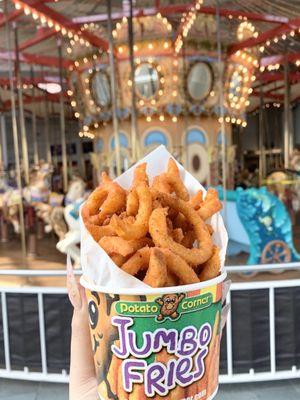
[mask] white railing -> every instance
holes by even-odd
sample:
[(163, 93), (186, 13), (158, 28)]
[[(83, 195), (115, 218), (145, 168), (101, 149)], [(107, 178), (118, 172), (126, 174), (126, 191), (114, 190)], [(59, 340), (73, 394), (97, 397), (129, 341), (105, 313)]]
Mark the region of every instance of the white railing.
[[(229, 310), (226, 327), (227, 362), (227, 375), (220, 375), (220, 383), (230, 383), (253, 382), (288, 379), (300, 378), (300, 370), (295, 366), (288, 370), (282, 370), (278, 371), (276, 367), (276, 345), (275, 340), (276, 336), (275, 325), (275, 289), (279, 288), (300, 287), (300, 279), (282, 279), (278, 280), (254, 281), (236, 282), (232, 283), (230, 290), (227, 296), (226, 302), (230, 304), (233, 291), (265, 289), (269, 291), (269, 325), (270, 347), (270, 369), (266, 372), (257, 372), (251, 368), (248, 373), (237, 374), (233, 370), (232, 331), (232, 309)], [(300, 271), (300, 262), (294, 263), (247, 266), (239, 266), (227, 267), (227, 272), (241, 273), (254, 272), (272, 272), (298, 270)]]
[[(5, 378), (36, 381), (55, 382), (68, 383), (68, 377), (67, 373), (64, 369), (59, 373), (52, 373), (48, 372), (44, 314), (44, 295), (67, 294), (66, 288), (60, 287), (41, 287), (37, 286), (9, 287), (0, 286), (3, 327), (5, 369), (0, 369), (0, 377)], [(30, 294), (37, 294), (41, 361), (42, 367), (42, 372), (32, 372), (25, 366), (23, 371), (13, 370), (11, 366), (10, 351), (9, 330), (6, 295), (11, 293)], [(276, 367), (275, 318), (275, 299), (274, 292), (276, 288), (300, 287), (300, 279), (291, 279), (289, 280), (251, 281), (238, 282), (232, 283), (230, 291), (227, 296), (227, 303), (231, 304), (231, 294), (235, 291), (265, 289), (269, 290), (269, 318), (270, 326), (269, 330), (270, 338), (270, 370), (267, 372), (255, 372), (254, 368), (247, 373), (240, 374), (234, 373), (233, 368), (232, 339), (232, 319), (231, 310), (229, 311), (226, 328), (227, 352), (227, 375), (220, 375), (220, 383), (229, 383), (263, 381), (300, 378), (300, 370), (294, 365), (290, 370), (282, 371), (277, 371)], [(285, 271), (292, 270), (300, 270), (300, 263), (291, 263), (287, 264), (226, 267), (228, 272), (255, 272), (283, 270)], [(14, 270), (4, 269), (0, 271), (0, 276), (25, 276), (32, 277), (36, 276), (57, 277), (66, 275), (66, 271), (62, 270)], [(76, 270), (75, 274), (80, 275), (82, 271)]]

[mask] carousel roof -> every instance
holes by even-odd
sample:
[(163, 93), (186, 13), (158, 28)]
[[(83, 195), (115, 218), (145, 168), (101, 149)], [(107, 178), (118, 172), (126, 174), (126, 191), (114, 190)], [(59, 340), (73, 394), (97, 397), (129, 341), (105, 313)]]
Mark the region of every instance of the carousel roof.
[[(15, 27), (18, 33), (22, 79), (25, 98), (25, 108), (30, 111), (38, 103), (40, 108), (40, 99), (46, 95), (54, 113), (58, 110), (58, 95), (45, 92), (45, 90), (38, 88), (38, 83), (58, 83), (58, 39), (63, 38), (63, 65), (66, 70), (74, 63), (74, 55), (68, 53), (69, 40), (77, 36), (82, 40), (82, 44), (90, 49), (101, 49), (105, 52), (108, 48), (107, 35), (107, 15), (106, 2), (96, 2), (88, 0), (5, 0), (0, 2), (0, 62), (0, 104), (3, 111), (10, 108), (7, 73), (9, 56), (15, 61), (13, 29), (10, 29), (10, 54), (5, 32), (6, 20), (10, 23), (9, 28)], [(289, 78), (292, 85), (291, 92), (292, 100), (297, 101), (300, 91), (300, 43), (299, 39), (300, 21), (300, 0), (219, 0), (221, 20), (220, 27), (224, 58), (246, 48), (257, 49), (260, 60), (256, 83), (254, 83), (250, 111), (259, 105), (259, 92), (262, 85), (265, 102), (283, 103), (284, 79), (283, 66), (287, 58), (289, 62)], [(195, 6), (194, 2), (183, 0), (176, 2), (172, 0), (140, 0), (134, 3), (134, 13), (137, 17), (161, 14), (172, 26), (171, 38), (175, 42), (182, 29), (182, 16)], [(216, 13), (216, 0), (204, 0), (193, 26), (188, 34), (198, 40), (215, 45), (217, 40)], [(112, 8), (114, 27), (128, 12), (128, 0), (112, 0)], [(257, 33), (254, 37), (238, 40), (236, 34), (239, 25), (245, 21), (251, 22)]]

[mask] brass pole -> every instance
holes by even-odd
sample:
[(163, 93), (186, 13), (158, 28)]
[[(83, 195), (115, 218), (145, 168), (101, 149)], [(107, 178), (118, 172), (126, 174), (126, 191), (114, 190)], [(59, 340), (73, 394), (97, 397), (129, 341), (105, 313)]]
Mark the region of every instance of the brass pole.
[(265, 140), (264, 119), (264, 110), (263, 89), (263, 85), (261, 85), (260, 88), (260, 101), (259, 122), (259, 179), (260, 185), (262, 185), (264, 180), (266, 171), (265, 170)]
[(217, 34), (218, 63), (219, 71), (219, 88), (220, 92), (219, 99), (220, 115), (221, 121), (220, 126), (221, 124), (221, 133), (222, 143), (221, 147), (222, 155), (222, 175), (223, 197), (223, 210), (224, 220), (226, 224), (227, 218), (227, 196), (226, 192), (227, 186), (227, 174), (226, 167), (227, 169), (226, 160), (226, 141), (224, 111), (224, 104), (223, 81), (223, 75), (222, 54), (221, 31), (220, 1), (221, 0), (217, 0), (216, 5)]
[(290, 149), (291, 135), (291, 126), (290, 121), (291, 123), (290, 110), (290, 93), (289, 70), (289, 63), (287, 55), (287, 51), (285, 55), (284, 70), (284, 136), (283, 140), (284, 160), (284, 167), (289, 168)]
[(7, 136), (6, 121), (6, 117), (4, 113), (2, 113), (1, 116), (1, 134), (2, 152), (2, 162), (5, 169), (7, 168), (8, 164), (8, 159), (7, 140)]
[(60, 97), (60, 121), (61, 139), (62, 153), (63, 175), (63, 188), (65, 193), (67, 192), (68, 188), (68, 177), (67, 154), (66, 146), (65, 123), (64, 100), (64, 91), (63, 76), (62, 53), (62, 41), (60, 38), (57, 43), (58, 43), (59, 66), (59, 73), (61, 90)]
[(3, 166), (5, 170), (6, 165), (5, 167), (4, 156), (5, 152), (7, 152), (6, 145), (4, 151), (4, 144), (5, 130), (4, 132), (5, 126), (5, 118), (3, 114), (1, 112), (0, 117), (0, 172), (1, 170), (1, 166)]
[[(32, 116), (32, 130), (33, 140), (34, 160), (34, 164), (38, 165), (39, 161), (38, 149), (37, 134), (36, 113), (35, 108), (35, 103), (33, 103)], [(32, 96), (33, 100), (35, 96), (35, 88), (33, 83), (34, 81), (34, 72), (33, 67), (31, 67), (31, 71), (32, 89)]]
[(50, 139), (49, 119), (49, 109), (47, 95), (47, 91), (45, 94), (45, 100), (44, 105), (45, 111), (44, 124), (45, 132), (46, 152), (46, 157), (47, 163), (51, 164), (52, 162), (51, 148)]
[(137, 153), (138, 139), (139, 135), (138, 134), (137, 117), (136, 98), (135, 75), (134, 52), (134, 42), (133, 19), (133, 1), (129, 0), (130, 12), (128, 23), (128, 34), (129, 50), (131, 73), (131, 83), (132, 81), (131, 92), (132, 96), (131, 98), (132, 102), (131, 107), (131, 134), (132, 156), (132, 161), (134, 164), (137, 160), (138, 155)]
[(121, 155), (120, 151), (119, 130), (119, 126), (117, 114), (117, 95), (116, 78), (114, 58), (114, 50), (112, 30), (113, 30), (112, 23), (112, 19), (111, 0), (107, 0), (108, 27), (109, 41), (109, 54), (110, 76), (111, 95), (112, 103), (112, 112), (113, 128), (113, 132), (115, 140), (115, 147), (117, 170), (117, 175), (121, 175)]
[(28, 148), (25, 121), (23, 99), (22, 84), (20, 68), (19, 50), (18, 31), (17, 24), (13, 23), (14, 34), (15, 42), (15, 60), (16, 58), (15, 67), (15, 72), (17, 84), (18, 100), (19, 114), (19, 118), (21, 133), (22, 160), (23, 164), (24, 174), (26, 184), (29, 184), (29, 169)]
[[(11, 53), (10, 30), (9, 23), (7, 18), (8, 14), (7, 6), (8, 0), (5, 0), (5, 13), (6, 21), (5, 28), (6, 42), (8, 54), (8, 72), (10, 87), (11, 108), (12, 118), (12, 128), (14, 148), (15, 161), (16, 169), (16, 176), (18, 189), (22, 198), (22, 190), (21, 173), (19, 151), (18, 131), (17, 124), (16, 107), (14, 89), (14, 82), (12, 70), (13, 69), (12, 62)], [(24, 212), (22, 200), (19, 205), (20, 224), (21, 242), (22, 253), (22, 257), (25, 263), (26, 257), (26, 242), (25, 229)]]

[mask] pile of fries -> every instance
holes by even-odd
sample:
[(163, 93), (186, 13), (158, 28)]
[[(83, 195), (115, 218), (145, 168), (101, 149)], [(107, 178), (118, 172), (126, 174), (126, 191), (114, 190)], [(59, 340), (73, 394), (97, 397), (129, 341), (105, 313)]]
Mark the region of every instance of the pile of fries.
[(202, 190), (191, 198), (181, 179), (179, 170), (175, 161), (171, 157), (168, 163), (167, 171), (155, 177), (151, 186), (146, 171), (146, 162), (137, 166), (134, 172), (134, 177), (131, 189), (127, 191), (108, 177), (106, 173), (102, 173), (102, 184), (92, 192), (82, 209), (82, 217), (86, 227), (93, 237), (119, 267), (128, 273), (133, 275), (152, 287), (166, 287), (196, 283), (217, 277), (220, 273), (220, 265), (219, 250), (212, 240), (213, 228), (206, 222), (223, 207), (215, 189), (209, 189), (204, 199)]

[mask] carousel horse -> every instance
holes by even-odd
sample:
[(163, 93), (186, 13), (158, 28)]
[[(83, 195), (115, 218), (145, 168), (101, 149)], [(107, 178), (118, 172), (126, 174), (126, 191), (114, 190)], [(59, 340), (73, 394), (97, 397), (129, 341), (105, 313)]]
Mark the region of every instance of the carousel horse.
[(49, 182), (52, 171), (51, 165), (41, 162), (38, 166), (34, 166), (30, 171), (29, 182), (28, 186), (22, 189), (22, 193), (17, 189), (13, 187), (6, 187), (5, 192), (1, 197), (2, 198), (1, 202), (3, 206), (5, 219), (13, 225), (15, 233), (20, 233), (20, 224), (19, 211), (20, 205), (23, 201), (25, 206), (32, 206), (35, 208), (40, 203), (47, 202), (49, 195)]
[(50, 192), (50, 182), (51, 176), (53, 172), (53, 168), (51, 164), (41, 161), (39, 165), (36, 165), (31, 169), (29, 179), (29, 185), (23, 189), (23, 196), (25, 200), (28, 204), (34, 204), (42, 202), (43, 203), (47, 203), (49, 198)]
[(1, 218), (12, 224), (15, 232), (18, 233), (20, 232), (19, 215), (19, 208), (22, 198), (18, 190), (9, 184), (8, 179), (3, 167), (0, 165), (0, 206)]
[(59, 238), (56, 248), (61, 252), (65, 254), (69, 254), (75, 263), (75, 268), (79, 268), (80, 264), (80, 251), (78, 245), (80, 242), (80, 235), (79, 212), (81, 205), (85, 199), (85, 182), (80, 178), (75, 178), (70, 184), (68, 192), (65, 198), (65, 208), (54, 208), (51, 215), (51, 220), (54, 231), (56, 232)]

